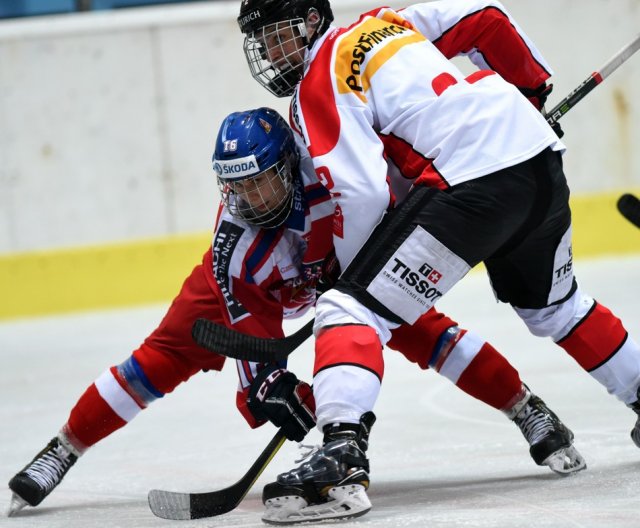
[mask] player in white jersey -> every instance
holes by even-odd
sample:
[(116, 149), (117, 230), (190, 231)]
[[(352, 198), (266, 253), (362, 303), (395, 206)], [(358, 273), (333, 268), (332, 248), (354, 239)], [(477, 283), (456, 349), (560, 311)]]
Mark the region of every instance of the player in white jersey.
[[(539, 111), (523, 97), (549, 94), (545, 82), (551, 72), (537, 50), (498, 1), (454, 0), (418, 4), (398, 12), (388, 8), (373, 9), (347, 28), (336, 27), (328, 0), (243, 0), (238, 21), (245, 38), (244, 49), (253, 77), (276, 96), (292, 96), (290, 122), (309, 150), (318, 177), (330, 192), (335, 209), (334, 247), (344, 273), (333, 289), (320, 296), (316, 309), (316, 353), (314, 381), (318, 426), (328, 432), (323, 449), (312, 459), (265, 488), (266, 497), (297, 496), (290, 512), (269, 501), (265, 520), (288, 523), (321, 518), (337, 518), (365, 513), (370, 506), (364, 490), (368, 484), (365, 427), (357, 423), (374, 408), (383, 373), (377, 369), (382, 347), (398, 324), (412, 324), (476, 265), (484, 261), (497, 299), (511, 304), (533, 334), (552, 338), (612, 394), (639, 413), (640, 350), (617, 317), (579, 288), (573, 274), (569, 193), (560, 158), (565, 148)], [(448, 58), (467, 53), (480, 69), (465, 77)], [(387, 158), (397, 166), (394, 178), (390, 186)], [(639, 420), (631, 433), (634, 442), (640, 446)], [(350, 434), (332, 434), (331, 429), (351, 429)], [(394, 197), (392, 190), (403, 186), (404, 192)], [(344, 454), (352, 462), (338, 464)], [(340, 470), (327, 470), (333, 462)]]
[[(86, 450), (130, 422), (141, 411), (201, 370), (221, 370), (225, 358), (196, 346), (191, 337), (192, 322), (201, 316), (255, 336), (282, 337), (282, 319), (298, 315), (314, 305), (318, 280), (329, 280), (331, 259), (333, 210), (328, 192), (317, 182), (308, 157), (300, 161), (289, 126), (274, 110), (263, 108), (230, 114), (224, 121), (219, 132), (213, 161), (222, 196), (212, 245), (204, 255), (203, 263), (194, 268), (157, 329), (123, 363), (110, 367), (91, 384), (75, 405), (57, 437), (8, 483), (14, 494), (11, 514), (27, 504), (37, 506), (61, 481), (69, 469)], [(584, 461), (571, 444), (572, 434), (522, 383), (518, 373), (493, 347), (446, 316), (431, 309), (412, 326), (404, 325), (395, 330), (389, 345), (423, 369), (434, 368), (468, 394), (505, 413), (522, 430), (534, 460), (564, 475), (585, 467)], [(282, 429), (289, 439), (301, 440), (315, 422), (313, 397), (310, 387), (280, 365), (266, 365), (239, 361), (238, 407), (253, 429), (269, 420)]]

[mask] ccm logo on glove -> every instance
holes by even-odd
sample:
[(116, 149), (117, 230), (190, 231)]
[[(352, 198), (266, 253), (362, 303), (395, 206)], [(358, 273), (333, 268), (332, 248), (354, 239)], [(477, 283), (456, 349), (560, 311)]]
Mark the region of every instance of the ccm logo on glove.
[(278, 369), (268, 374), (268, 375), (263, 381), (260, 385), (257, 392), (256, 391), (255, 398), (260, 402), (264, 402), (267, 395), (272, 389), (274, 384), (279, 377), (287, 371), (284, 369)]
[(311, 387), (305, 382), (300, 380), (291, 372), (276, 366), (271, 366), (261, 370), (251, 384), (247, 400), (248, 408), (258, 421), (264, 421), (268, 420), (281, 429), (288, 439), (296, 441), (301, 441), (309, 430), (315, 426), (315, 403)]

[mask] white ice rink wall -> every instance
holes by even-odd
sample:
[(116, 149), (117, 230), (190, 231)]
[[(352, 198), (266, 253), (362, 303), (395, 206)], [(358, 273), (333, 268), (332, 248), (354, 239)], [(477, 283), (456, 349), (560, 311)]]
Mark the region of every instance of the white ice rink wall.
[[(221, 120), (231, 111), (266, 105), (286, 113), (287, 101), (274, 98), (251, 79), (241, 49), (242, 39), (235, 22), (240, 2), (215, 1), (171, 6), (0, 21), (0, 287), (19, 295), (15, 284), (36, 280), (24, 270), (41, 271), (58, 262), (60, 269), (75, 268), (77, 278), (83, 273), (77, 250), (96, 272), (112, 256), (114, 247), (129, 243), (128, 251), (139, 251), (142, 239), (158, 261), (176, 252), (174, 243), (195, 236), (199, 255), (206, 248), (207, 234), (213, 223), (217, 193), (210, 166), (213, 141)], [(640, 52), (594, 91), (562, 120), (570, 153), (564, 159), (574, 196), (585, 196), (590, 218), (599, 228), (611, 221), (612, 201), (620, 192), (640, 189), (640, 98)], [(541, 0), (534, 3), (515, 0), (503, 2), (536, 43), (555, 69), (552, 106), (636, 35), (640, 27), (640, 0)], [(349, 23), (360, 13), (380, 4), (359, 0), (333, 1), (337, 23)], [(118, 274), (135, 267), (135, 257), (127, 253)], [(61, 248), (77, 252), (59, 262), (52, 255)], [(625, 238), (635, 233), (620, 220)], [(146, 253), (138, 262), (148, 267)], [(88, 257), (83, 247), (94, 248)], [(636, 234), (634, 249), (640, 250)]]

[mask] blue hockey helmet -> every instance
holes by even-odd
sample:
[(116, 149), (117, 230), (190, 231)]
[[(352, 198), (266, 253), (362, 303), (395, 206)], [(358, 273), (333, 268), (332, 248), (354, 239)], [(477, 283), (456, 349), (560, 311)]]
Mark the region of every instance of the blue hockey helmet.
[(286, 121), (273, 109), (263, 107), (258, 109), (232, 113), (224, 119), (219, 131), (212, 160), (222, 200), (232, 216), (236, 217), (256, 226), (271, 228), (279, 226), (288, 218), (293, 202), (293, 179), (298, 170), (299, 157), (292, 131)]

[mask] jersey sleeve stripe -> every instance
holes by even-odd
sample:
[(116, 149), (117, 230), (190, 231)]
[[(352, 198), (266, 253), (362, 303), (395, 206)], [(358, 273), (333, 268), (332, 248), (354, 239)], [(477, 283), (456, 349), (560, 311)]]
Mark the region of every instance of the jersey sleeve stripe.
[[(505, 80), (521, 88), (529, 88), (534, 89), (544, 82), (551, 75), (535, 57), (526, 42), (504, 12), (493, 6), (489, 6), (464, 17), (458, 22), (443, 32), (439, 38), (434, 39), (433, 43), (447, 58), (451, 58), (460, 53), (467, 53), (475, 48), (481, 53), (490, 68), (500, 73)], [(527, 59), (525, 63), (521, 62), (524, 56)]]

